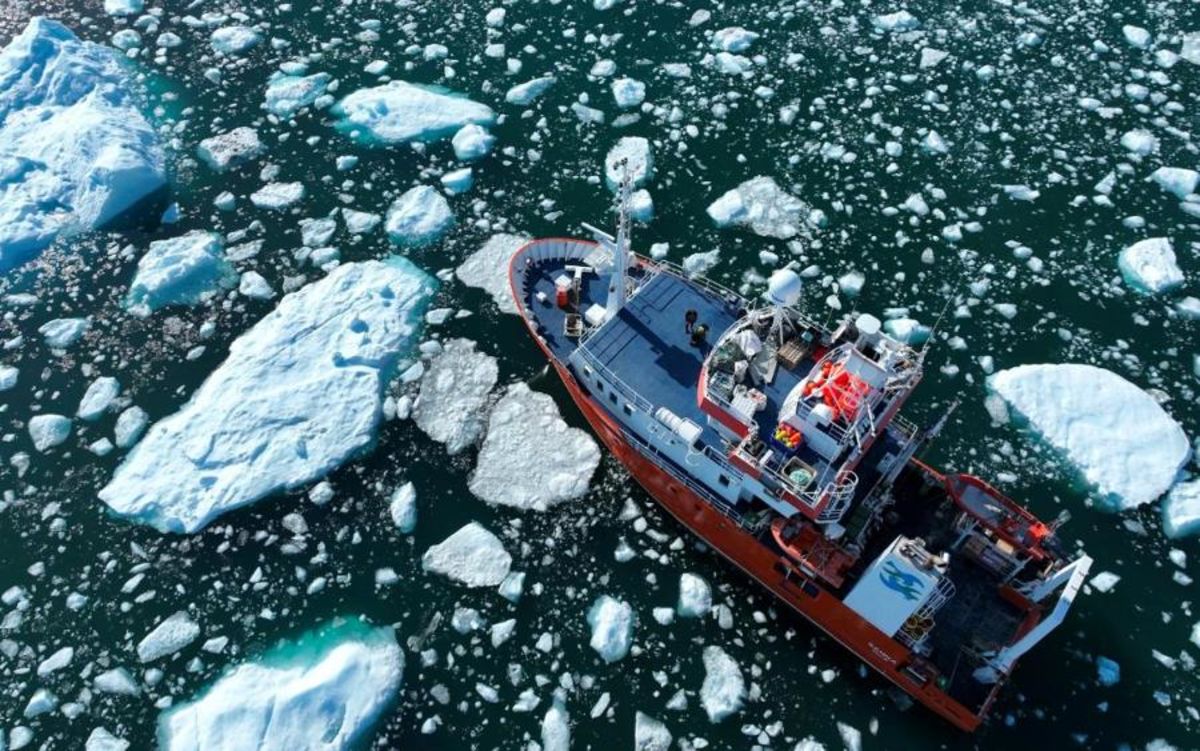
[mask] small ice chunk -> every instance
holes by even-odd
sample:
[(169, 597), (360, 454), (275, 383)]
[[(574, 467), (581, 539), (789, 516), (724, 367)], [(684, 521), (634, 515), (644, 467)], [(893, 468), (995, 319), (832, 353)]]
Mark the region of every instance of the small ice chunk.
[(1104, 656), (1096, 656), (1097, 679), (1101, 686), (1110, 687), (1120, 682), (1120, 665), (1116, 662)]
[(227, 132), (201, 140), (197, 148), (197, 156), (210, 167), (218, 172), (224, 172), (256, 159), (265, 153), (266, 147), (261, 141), (256, 129), (249, 127), (239, 127)]
[(1177, 483), (1169, 492), (1162, 509), (1164, 530), (1169, 537), (1176, 538), (1192, 535), (1200, 531), (1200, 479)]
[(570, 751), (570, 723), (569, 716), (561, 698), (556, 697), (543, 719), (541, 727), (541, 735), (542, 751)]
[(127, 16), (139, 14), (144, 10), (144, 0), (104, 0), (104, 9), (106, 14), (113, 16)]
[(876, 15), (872, 20), (874, 27), (880, 31), (891, 32), (902, 32), (911, 31), (920, 28), (921, 24), (919, 19), (906, 10), (901, 10), (888, 14)]
[(638, 710), (635, 715), (634, 746), (634, 751), (670, 751), (672, 735), (664, 723)]
[(676, 609), (680, 617), (702, 617), (708, 614), (712, 606), (712, 595), (710, 586), (706, 580), (696, 574), (685, 573), (680, 576), (680, 594)]
[(601, 657), (607, 663), (617, 662), (625, 657), (631, 648), (634, 628), (636, 620), (632, 607), (626, 602), (617, 600), (607, 595), (603, 595), (596, 599), (587, 615), (587, 621), (591, 629), (590, 645)]
[(90, 321), (85, 318), (53, 319), (39, 327), (38, 332), (42, 335), (46, 346), (52, 349), (66, 349), (78, 342), (90, 327)]
[(75, 652), (72, 647), (62, 647), (40, 662), (36, 669), (37, 676), (44, 677), (64, 668), (68, 666), (73, 659)]
[(186, 611), (177, 611), (154, 627), (137, 645), (138, 659), (145, 664), (176, 653), (183, 649), (199, 638), (201, 631), (200, 627)]
[(408, 534), (415, 529), (417, 521), (416, 491), (412, 482), (407, 482), (393, 492), (389, 504), (389, 514), (394, 524), (401, 533)]
[(505, 101), (510, 104), (525, 106), (531, 104), (549, 89), (557, 80), (555, 76), (546, 75), (509, 88), (505, 96)]
[(234, 25), (215, 29), (210, 36), (210, 43), (213, 50), (219, 54), (233, 56), (241, 55), (261, 43), (262, 37), (255, 29), (240, 25)]
[(469, 587), (495, 587), (505, 580), (510, 570), (512, 559), (497, 537), (477, 522), (470, 522), (442, 542), (430, 547), (421, 558), (424, 570), (445, 576)]
[(706, 674), (700, 690), (701, 702), (711, 722), (717, 723), (739, 711), (742, 707), (745, 694), (744, 680), (738, 664), (720, 647), (714, 645), (704, 648), (702, 655)]
[(457, 278), (468, 286), (483, 289), (492, 297), (501, 311), (505, 313), (516, 314), (517, 308), (512, 296), (508, 272), (511, 259), (520, 248), (529, 242), (530, 238), (524, 235), (501, 233), (492, 236), (477, 250), (468, 257), (455, 271)]
[(224, 255), (220, 236), (213, 232), (193, 231), (177, 237), (151, 242), (148, 250), (139, 261), (125, 304), (130, 313), (144, 317), (165, 306), (195, 304), (221, 290), (233, 286), (237, 278), (235, 271)]
[(264, 107), (271, 113), (281, 118), (291, 118), (302, 109), (314, 104), (319, 98), (325, 95), (327, 88), (333, 79), (328, 73), (318, 73), (306, 76), (292, 75), (277, 71), (269, 78), (265, 95)]
[(39, 452), (44, 452), (65, 442), (70, 435), (72, 426), (71, 420), (64, 416), (56, 414), (40, 414), (31, 418), (28, 425), (28, 430), (35, 447)]
[(306, 194), (306, 190), (304, 184), (300, 182), (273, 182), (265, 185), (250, 195), (250, 200), (252, 204), (261, 209), (274, 210), (280, 210), (290, 207), (304, 198)]
[(440, 179), (440, 181), (446, 193), (450, 195), (458, 195), (466, 192), (470, 190), (474, 182), (474, 176), (472, 168), (468, 167), (464, 167), (444, 174)]
[(623, 137), (609, 150), (605, 160), (605, 178), (609, 188), (615, 190), (620, 186), (625, 170), (627, 170), (633, 187), (642, 187), (654, 177), (654, 161), (649, 141), (645, 137), (633, 136)]
[(19, 376), (19, 368), (9, 365), (0, 365), (0, 392), (10, 390), (16, 386)]
[(1092, 588), (1101, 593), (1109, 593), (1119, 582), (1121, 577), (1113, 572), (1104, 571), (1093, 576), (1089, 583)]
[(84, 751), (125, 751), (131, 746), (129, 742), (114, 735), (106, 729), (102, 727), (96, 727), (89, 735), (85, 742)]
[(614, 80), (611, 84), (611, 88), (614, 99), (619, 108), (626, 109), (639, 106), (645, 100), (645, 83), (631, 78), (623, 77)]
[(127, 449), (136, 443), (143, 433), (149, 422), (149, 416), (142, 408), (135, 405), (126, 409), (119, 415), (114, 428), (114, 442), (118, 448)]
[(1120, 140), (1121, 145), (1133, 154), (1140, 156), (1147, 156), (1158, 150), (1159, 140), (1155, 135), (1144, 129), (1133, 129), (1123, 134)]
[(1022, 365), (989, 376), (988, 386), (1006, 400), (1011, 408), (1022, 414), (1045, 440), (1064, 455), (1112, 506), (1122, 511), (1155, 500), (1170, 488), (1192, 449), (1181, 427), (1152, 396), (1110, 370), (1083, 364)]
[(436, 241), (454, 225), (454, 215), (446, 199), (433, 188), (425, 185), (418, 185), (408, 190), (393, 202), (387, 213), (385, 227), (390, 239), (398, 245), (413, 247), (426, 246)]
[(1159, 167), (1151, 175), (1151, 179), (1163, 190), (1182, 200), (1191, 194), (1195, 193), (1200, 182), (1200, 172), (1191, 169), (1171, 167)]
[(98, 419), (106, 412), (121, 392), (120, 382), (114, 377), (104, 376), (96, 379), (91, 383), (82, 398), (77, 411), (77, 415), (81, 420), (92, 421)]
[(530, 390), (526, 384), (512, 385), (492, 411), (485, 440), (478, 457), (477, 466), (469, 481), (470, 491), (486, 502), (526, 510), (543, 511), (559, 503), (580, 497), (587, 492), (590, 480), (599, 463), (600, 453), (593, 439), (585, 432), (567, 425), (561, 418), (553, 398), (546, 394)]
[(492, 151), (496, 138), (485, 128), (479, 124), (470, 123), (461, 127), (454, 135), (451, 140), (452, 145), (456, 158), (462, 161), (473, 161), (488, 155)]
[[(487, 398), (497, 381), (499, 370), (495, 357), (476, 351), (476, 343), (465, 339), (454, 339), (445, 343), (442, 352), (430, 362), (421, 384), (420, 394), (413, 413), (414, 422), (432, 439), (446, 445), (447, 452), (453, 456), (474, 443), (482, 431), (485, 423)], [(522, 447), (522, 453), (533, 453), (534, 447)]]
[(97, 674), (93, 681), (93, 688), (97, 691), (103, 693), (134, 696), (140, 694), (140, 689), (129, 672), (126, 668), (117, 667)]
[(393, 81), (384, 85), (355, 91), (336, 104), (330, 111), (337, 119), (336, 128), (357, 141), (368, 144), (393, 144), (411, 141), (434, 141), (449, 136), (467, 124), (490, 125), (495, 121), (495, 115), (491, 108), (439, 87), (418, 85), (400, 81)]
[(353, 235), (366, 235), (373, 231), (382, 221), (382, 217), (378, 214), (343, 208), (341, 212), (342, 218), (348, 232)]
[(736, 226), (745, 227), (761, 236), (782, 239), (791, 239), (806, 229), (812, 210), (805, 202), (785, 191), (770, 176), (759, 176), (744, 182), (723, 194), (707, 208), (707, 213), (717, 226), (721, 228)]
[(238, 290), (239, 294), (251, 299), (266, 300), (273, 298), (276, 293), (264, 277), (256, 271), (248, 270), (241, 275)]
[(1126, 281), (1137, 290), (1144, 293), (1157, 294), (1168, 292), (1182, 285), (1184, 281), (1183, 273), (1179, 267), (1169, 238), (1158, 237), (1142, 240), (1127, 247), (1118, 255), (1118, 267)]
[(1144, 28), (1130, 24), (1122, 25), (1122, 33), (1127, 43), (1132, 46), (1138, 49), (1148, 49), (1152, 43), (1152, 37), (1149, 31)]

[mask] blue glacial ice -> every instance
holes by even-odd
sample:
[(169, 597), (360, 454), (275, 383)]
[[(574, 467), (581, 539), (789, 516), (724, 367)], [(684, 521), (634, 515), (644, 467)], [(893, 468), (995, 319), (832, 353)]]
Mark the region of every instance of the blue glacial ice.
[(126, 300), (126, 308), (135, 315), (147, 316), (154, 311), (167, 306), (196, 304), (222, 290), (230, 288), (237, 282), (237, 273), (225, 257), (220, 236), (213, 232), (193, 231), (177, 237), (153, 242), (140, 260)]
[(395, 243), (403, 246), (418, 247), (434, 243), (454, 225), (455, 217), (445, 198), (430, 186), (421, 185), (409, 189), (394, 201), (387, 212), (385, 228), (390, 239)]
[(631, 649), (636, 620), (632, 607), (627, 602), (618, 600), (607, 595), (601, 595), (593, 604), (588, 613), (587, 619), (591, 632), (589, 644), (607, 664), (619, 661), (627, 655)]
[(434, 141), (451, 135), (467, 124), (490, 125), (495, 121), (495, 113), (487, 106), (440, 87), (416, 85), (401, 81), (392, 81), (385, 85), (358, 90), (345, 97), (332, 108), (331, 112), (338, 120), (335, 127), (356, 141), (366, 144), (392, 144), (413, 141)]
[(158, 722), (158, 746), (165, 751), (294, 751), (298, 749), (329, 751), (362, 747), (378, 720), (394, 703), (403, 681), (404, 658), (391, 627), (372, 628), (358, 619), (319, 628), (293, 641), (283, 642), (261, 656), (230, 669), (196, 699), (164, 711)]
[(164, 158), (154, 129), (139, 111), (130, 86), (131, 73), (125, 62), (108, 47), (80, 41), (68, 28), (57, 22), (36, 16), (0, 53), (0, 273), (34, 257), (57, 237), (101, 227), (119, 218), (165, 185)]
[(195, 532), (224, 512), (314, 481), (371, 446), (382, 417), (383, 390), (399, 359), (411, 350), (436, 282), (403, 258), (340, 265), (328, 276), (284, 297), (275, 309), (231, 345), (228, 357), (178, 411), (154, 424), (98, 494), (115, 512), (163, 531)]

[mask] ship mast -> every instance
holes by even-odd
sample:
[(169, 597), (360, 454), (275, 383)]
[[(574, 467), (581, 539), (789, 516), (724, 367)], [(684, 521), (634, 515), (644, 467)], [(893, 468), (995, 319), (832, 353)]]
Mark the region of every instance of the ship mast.
[(622, 177), (618, 195), (618, 225), (614, 251), (614, 262), (607, 293), (605, 320), (609, 320), (616, 316), (625, 304), (627, 291), (628, 250), (630, 243), (630, 204), (632, 192), (632, 181), (626, 158), (617, 163), (622, 172)]

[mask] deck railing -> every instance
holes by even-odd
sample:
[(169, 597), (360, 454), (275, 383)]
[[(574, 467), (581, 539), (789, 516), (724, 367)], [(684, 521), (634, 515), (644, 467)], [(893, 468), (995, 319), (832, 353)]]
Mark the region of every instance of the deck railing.
[(580, 346), (576, 351), (584, 361), (585, 365), (603, 377), (605, 381), (628, 401), (636, 407), (646, 413), (652, 415), (654, 411), (653, 405), (635, 389), (628, 385), (589, 351), (586, 347)]

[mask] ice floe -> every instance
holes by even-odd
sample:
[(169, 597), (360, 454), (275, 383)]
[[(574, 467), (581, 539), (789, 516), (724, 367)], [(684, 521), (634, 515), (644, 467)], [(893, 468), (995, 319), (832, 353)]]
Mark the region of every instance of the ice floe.
[(454, 215), (445, 197), (430, 186), (418, 185), (405, 192), (393, 202), (387, 213), (385, 227), (390, 239), (399, 245), (417, 247), (433, 243), (454, 225)]
[(609, 150), (605, 160), (605, 178), (610, 189), (616, 189), (621, 183), (625, 170), (627, 170), (633, 187), (641, 187), (654, 177), (654, 161), (649, 141), (645, 137), (631, 136), (622, 138)]
[(517, 308), (512, 296), (508, 272), (512, 256), (531, 239), (524, 235), (501, 233), (491, 237), (456, 269), (456, 277), (466, 285), (482, 289), (490, 295), (503, 313), (517, 314)]
[(751, 179), (726, 192), (708, 207), (707, 212), (717, 226), (722, 228), (734, 226), (746, 227), (760, 236), (789, 240), (804, 231), (810, 224), (812, 210), (805, 202), (785, 191), (769, 176), (760, 176)]
[(341, 265), (325, 278), (284, 297), (278, 307), (232, 344), (227, 358), (178, 412), (157, 422), (117, 470), (99, 496), (117, 512), (162, 530), (192, 532), (202, 527), (219, 514), (319, 478), (371, 444), (382, 415), (382, 389), (397, 359), (411, 348), (433, 286), (433, 280), (403, 258)]
[(611, 89), (615, 102), (619, 108), (626, 109), (639, 106), (645, 100), (645, 83), (628, 77), (615, 79), (611, 84)]
[(121, 389), (121, 384), (115, 377), (103, 376), (97, 378), (90, 384), (80, 402), (77, 412), (77, 416), (84, 421), (93, 421), (98, 419), (109, 409), (120, 393)]
[(72, 421), (63, 415), (53, 414), (40, 414), (31, 418), (28, 425), (28, 431), (35, 448), (40, 452), (44, 452), (65, 442), (70, 437), (72, 426)]
[(108, 47), (81, 41), (59, 22), (36, 16), (0, 53), (0, 273), (36, 255), (58, 236), (102, 227), (123, 215), (166, 184), (163, 153), (154, 129), (140, 112), (130, 86), (130, 70)]
[(394, 490), (389, 502), (389, 515), (397, 529), (402, 533), (406, 534), (410, 533), (415, 529), (417, 521), (416, 491), (413, 483), (409, 482)]
[(547, 75), (540, 77), (512, 87), (506, 92), (505, 99), (507, 103), (526, 106), (532, 103), (548, 90), (556, 81), (556, 77)]
[(38, 328), (38, 332), (43, 335), (43, 340), (47, 347), (56, 350), (64, 350), (76, 344), (90, 328), (90, 321), (86, 318), (67, 318), (63, 319), (54, 319), (45, 323)]
[(369, 144), (392, 144), (410, 141), (432, 141), (448, 136), (467, 124), (491, 125), (495, 118), (494, 112), (487, 106), (440, 87), (418, 85), (400, 81), (393, 81), (384, 85), (355, 91), (338, 102), (330, 111), (338, 120), (336, 127), (354, 140)]
[(453, 339), (445, 342), (441, 353), (431, 361), (423, 378), (413, 413), (414, 422), (432, 439), (446, 445), (447, 452), (453, 456), (476, 442), (486, 422), (486, 406), (489, 395), (497, 380), (499, 371), (496, 358), (476, 351), (476, 343), (463, 339)]
[(717, 723), (739, 711), (742, 707), (745, 695), (745, 683), (737, 662), (718, 646), (709, 646), (704, 648), (702, 655), (705, 672), (705, 676), (700, 691), (700, 700), (711, 722)]
[(1170, 488), (1190, 454), (1188, 439), (1177, 422), (1146, 392), (1109, 370), (1085, 364), (1045, 364), (1021, 366), (998, 372), (989, 378), (988, 384), (1079, 471), (1088, 482), (1096, 487), (1108, 504), (1123, 510), (1155, 500)]
[(148, 250), (140, 260), (125, 303), (130, 312), (145, 317), (157, 309), (172, 305), (191, 305), (234, 285), (238, 279), (235, 270), (225, 257), (220, 236), (215, 233), (203, 231), (193, 231), (177, 237), (151, 242)]
[(250, 200), (252, 204), (259, 208), (271, 210), (280, 210), (290, 207), (304, 198), (306, 194), (306, 190), (304, 184), (300, 182), (273, 182), (265, 185), (250, 195)]
[(463, 161), (471, 161), (479, 159), (489, 154), (493, 148), (496, 140), (494, 136), (490, 134), (486, 128), (474, 123), (469, 123), (457, 130), (451, 140), (451, 144), (456, 157)]
[(1118, 266), (1123, 276), (1129, 284), (1139, 291), (1153, 294), (1167, 292), (1182, 285), (1184, 281), (1184, 277), (1169, 239), (1158, 237), (1139, 241), (1125, 248), (1118, 256)]
[(273, 115), (283, 118), (291, 118), (303, 108), (314, 105), (325, 93), (333, 78), (328, 73), (316, 73), (308, 76), (291, 75), (276, 71), (269, 79), (265, 95), (264, 107)]
[(680, 592), (676, 610), (681, 617), (702, 617), (708, 614), (712, 606), (712, 595), (710, 586), (706, 580), (699, 576), (691, 573), (683, 573), (680, 578)]
[(555, 402), (549, 395), (531, 390), (523, 383), (512, 385), (493, 409), (488, 422), (488, 430), (469, 484), (470, 490), (477, 496), (490, 503), (528, 510), (544, 510), (561, 502), (581, 496), (587, 492), (591, 477), (599, 463), (600, 453), (593, 439), (584, 431), (570, 427), (561, 419)]
[(607, 595), (603, 595), (595, 600), (587, 615), (587, 621), (591, 630), (589, 645), (596, 651), (605, 662), (612, 663), (623, 659), (630, 651), (636, 619), (632, 606), (626, 602), (618, 600)]
[(1159, 167), (1151, 175), (1151, 180), (1163, 190), (1182, 200), (1195, 192), (1200, 181), (1200, 172), (1191, 169), (1170, 167)]
[(210, 43), (213, 50), (219, 54), (234, 56), (242, 54), (257, 46), (262, 40), (261, 35), (255, 30), (247, 26), (234, 25), (215, 29), (210, 36)]
[(139, 660), (143, 663), (151, 662), (176, 653), (188, 646), (200, 636), (201, 628), (186, 611), (178, 611), (158, 623), (138, 644), (136, 649)]
[(253, 160), (265, 153), (266, 147), (261, 141), (256, 129), (248, 127), (239, 127), (202, 140), (197, 146), (197, 156), (215, 171), (223, 172)]
[(1163, 504), (1163, 526), (1167, 535), (1174, 538), (1192, 535), (1200, 531), (1200, 479), (1177, 484), (1169, 492)]
[(562, 699), (557, 696), (551, 706), (547, 711), (542, 721), (541, 730), (542, 751), (570, 751), (570, 719)]
[(711, 44), (714, 49), (732, 53), (740, 53), (746, 51), (759, 38), (759, 34), (738, 26), (721, 29), (713, 33)]
[(469, 587), (494, 587), (500, 585), (510, 573), (512, 559), (498, 538), (477, 522), (470, 522), (442, 542), (430, 547), (422, 557), (422, 566), (427, 571), (445, 576)]
[(225, 749), (252, 749), (256, 751), (335, 751), (362, 747), (375, 724), (395, 701), (403, 681), (404, 659), (391, 627), (371, 628), (357, 620), (308, 633), (294, 642), (284, 642), (262, 656), (232, 668), (195, 699), (164, 711), (158, 722), (159, 747), (167, 751), (219, 751)]
[(670, 751), (672, 735), (666, 725), (660, 721), (638, 710), (635, 715), (634, 746), (634, 751)]

